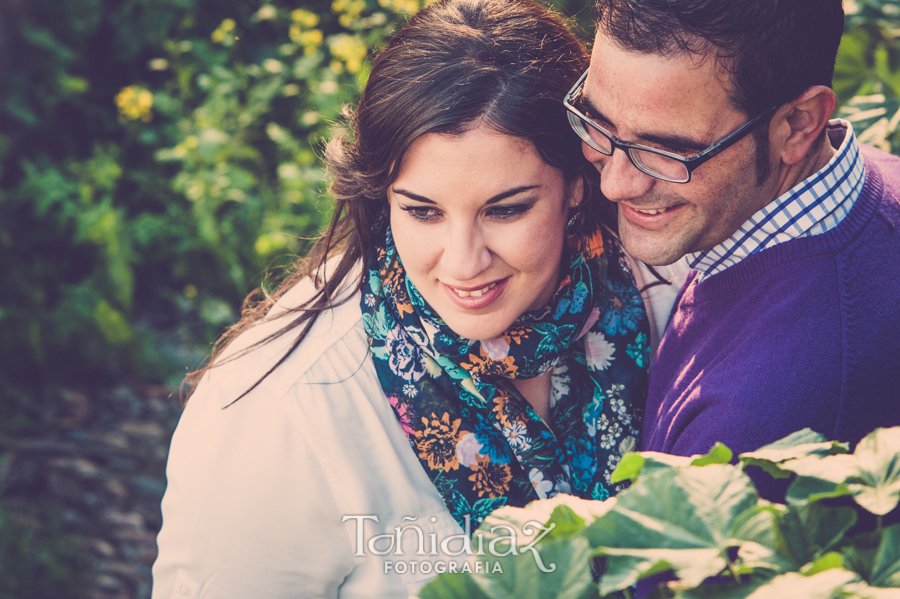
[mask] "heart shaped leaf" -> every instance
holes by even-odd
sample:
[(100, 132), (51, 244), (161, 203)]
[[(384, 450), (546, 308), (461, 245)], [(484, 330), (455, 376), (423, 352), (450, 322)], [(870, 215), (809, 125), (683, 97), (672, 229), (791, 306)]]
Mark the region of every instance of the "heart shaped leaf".
[(584, 530), (584, 534), (601, 555), (608, 556), (606, 572), (601, 580), (601, 593), (605, 594), (631, 585), (635, 581), (662, 570), (673, 569), (678, 577), (695, 584), (710, 576), (714, 576), (726, 567), (728, 551), (742, 543), (734, 538), (735, 529), (747, 521), (742, 515), (748, 510), (756, 510), (758, 497), (750, 479), (737, 468), (726, 464), (661, 470), (649, 476), (642, 476), (628, 489), (618, 495), (616, 503), (606, 515), (599, 518)]
[(778, 466), (782, 469), (795, 473), (799, 476), (788, 490), (787, 498), (790, 503), (802, 504), (843, 495), (852, 495), (857, 504), (876, 515), (884, 515), (895, 509), (900, 501), (900, 427), (877, 429), (860, 441), (852, 455), (832, 455), (820, 458), (811, 456), (788, 460)]
[(804, 505), (788, 505), (778, 517), (778, 526), (773, 529), (777, 535), (776, 546), (781, 553), (789, 557), (797, 567), (807, 564), (835, 548), (844, 537), (844, 533), (855, 524), (857, 517), (855, 510), (849, 507), (831, 507), (816, 503)]
[(787, 461), (807, 457), (823, 457), (829, 455), (847, 453), (848, 449), (847, 444), (828, 440), (822, 435), (809, 428), (805, 428), (773, 443), (766, 445), (755, 451), (740, 454), (739, 459), (744, 466), (755, 465), (760, 467), (775, 478), (786, 478), (790, 476), (790, 472), (783, 469), (779, 466)]

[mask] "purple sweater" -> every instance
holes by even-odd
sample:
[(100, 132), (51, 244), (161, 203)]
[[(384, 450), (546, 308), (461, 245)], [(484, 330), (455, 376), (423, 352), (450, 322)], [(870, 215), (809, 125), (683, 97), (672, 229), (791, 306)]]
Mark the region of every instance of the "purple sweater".
[[(877, 427), (900, 425), (900, 181), (900, 158), (862, 145), (866, 176), (863, 193), (845, 219), (828, 233), (789, 241), (757, 253), (698, 284), (694, 272), (686, 281), (652, 367), (641, 449), (687, 456), (706, 452), (719, 440), (738, 453), (752, 450), (808, 426), (832, 439), (854, 443)], [(763, 497), (781, 502), (786, 486), (759, 472), (752, 473)]]

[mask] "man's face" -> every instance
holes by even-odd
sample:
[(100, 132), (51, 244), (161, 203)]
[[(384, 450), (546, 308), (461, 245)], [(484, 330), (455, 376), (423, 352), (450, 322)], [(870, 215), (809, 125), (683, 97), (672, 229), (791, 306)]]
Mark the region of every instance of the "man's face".
[[(617, 150), (607, 157), (582, 143), (583, 153), (601, 172), (601, 185), (604, 195), (619, 205), (619, 231), (625, 247), (634, 257), (653, 265), (670, 264), (686, 254), (711, 248), (728, 238), (755, 212), (775, 197), (775, 176), (757, 187), (755, 160), (755, 143), (750, 135), (695, 170), (688, 184), (669, 183), (646, 175), (633, 166), (624, 152)], [(701, 61), (679, 53), (668, 56), (635, 53), (621, 49), (600, 31), (596, 39), (581, 103), (590, 117), (623, 141), (654, 147), (691, 157), (734, 131), (748, 120), (746, 115), (732, 107), (727, 96), (727, 81), (713, 59)]]

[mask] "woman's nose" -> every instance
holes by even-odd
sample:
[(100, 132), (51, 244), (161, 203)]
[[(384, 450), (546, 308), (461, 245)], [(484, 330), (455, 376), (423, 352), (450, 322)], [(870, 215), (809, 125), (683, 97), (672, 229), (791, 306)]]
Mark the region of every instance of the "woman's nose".
[(491, 263), (492, 257), (481, 228), (476, 225), (467, 224), (452, 227), (446, 239), (441, 260), (444, 274), (456, 282), (461, 283), (475, 279), (478, 275), (487, 270)]

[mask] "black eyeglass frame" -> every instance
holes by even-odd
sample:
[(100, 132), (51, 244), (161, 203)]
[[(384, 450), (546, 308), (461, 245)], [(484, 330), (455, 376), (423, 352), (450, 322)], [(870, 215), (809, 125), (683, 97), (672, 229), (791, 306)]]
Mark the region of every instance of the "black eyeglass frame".
[[(573, 105), (572, 101), (580, 91), (589, 73), (588, 68), (562, 100), (567, 110), (570, 125), (577, 135), (592, 148), (606, 156), (611, 156), (617, 148), (624, 151), (635, 168), (648, 175), (664, 181), (682, 184), (689, 183), (694, 170), (745, 137), (765, 118), (773, 114), (781, 105), (776, 105), (764, 111), (728, 135), (691, 158), (687, 158), (673, 153), (646, 146), (621, 141), (601, 126), (585, 115)], [(684, 166), (687, 175), (684, 180), (670, 178), (650, 170), (631, 154), (633, 150), (647, 152), (675, 160)], [(613, 147), (608, 152), (596, 144), (583, 125), (590, 126), (608, 139)], [(577, 118), (578, 122), (573, 121), (573, 116)]]

